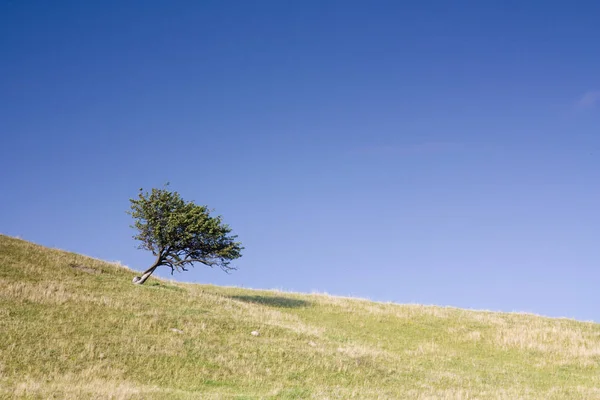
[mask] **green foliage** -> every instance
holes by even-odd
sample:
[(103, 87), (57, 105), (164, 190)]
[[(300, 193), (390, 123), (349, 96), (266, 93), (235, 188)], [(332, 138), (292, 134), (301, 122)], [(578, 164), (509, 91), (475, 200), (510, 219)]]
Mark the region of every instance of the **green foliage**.
[(181, 270), (185, 271), (187, 266), (199, 263), (212, 267), (217, 266), (227, 272), (235, 268), (230, 265), (231, 260), (239, 258), (243, 249), (240, 242), (236, 241), (237, 235), (231, 235), (231, 229), (228, 225), (223, 223), (221, 216), (212, 217), (207, 207), (184, 201), (177, 192), (155, 188), (149, 193), (141, 189), (137, 199), (130, 199), (132, 210), (128, 212), (135, 220), (133, 227), (139, 232), (133, 237), (141, 242), (139, 248), (151, 251), (157, 258), (155, 263), (151, 268), (163, 265), (170, 267), (172, 272), (176, 270)]

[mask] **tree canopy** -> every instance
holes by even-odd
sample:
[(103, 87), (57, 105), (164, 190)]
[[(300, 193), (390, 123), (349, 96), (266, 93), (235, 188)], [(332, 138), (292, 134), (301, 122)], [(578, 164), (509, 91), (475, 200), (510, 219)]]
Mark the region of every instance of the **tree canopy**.
[(140, 189), (138, 197), (130, 200), (131, 208), (128, 212), (135, 220), (133, 227), (137, 230), (137, 234), (132, 237), (141, 242), (138, 248), (150, 251), (156, 258), (154, 264), (139, 277), (135, 277), (133, 282), (142, 285), (158, 266), (166, 266), (171, 268), (171, 274), (175, 271), (187, 271), (187, 267), (191, 266), (195, 263), (200, 263), (212, 267), (219, 266), (223, 271), (228, 272), (237, 268), (230, 265), (231, 261), (240, 257), (243, 248), (236, 235), (231, 235), (231, 228), (224, 223), (221, 216), (211, 216), (208, 207), (184, 201), (177, 192), (165, 189), (152, 189), (150, 193)]

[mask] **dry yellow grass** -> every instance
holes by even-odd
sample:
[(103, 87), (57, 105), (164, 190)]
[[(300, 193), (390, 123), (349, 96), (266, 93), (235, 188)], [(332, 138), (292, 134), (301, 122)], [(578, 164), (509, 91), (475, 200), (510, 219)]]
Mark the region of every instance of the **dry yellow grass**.
[(153, 279), (142, 287), (130, 284), (134, 272), (115, 263), (110, 263), (39, 246), (0, 235), (0, 398), (131, 399), (498, 399), (600, 399), (600, 325), (524, 314), (507, 314), (442, 307), (390, 304), (318, 294), (301, 294), (184, 284)]

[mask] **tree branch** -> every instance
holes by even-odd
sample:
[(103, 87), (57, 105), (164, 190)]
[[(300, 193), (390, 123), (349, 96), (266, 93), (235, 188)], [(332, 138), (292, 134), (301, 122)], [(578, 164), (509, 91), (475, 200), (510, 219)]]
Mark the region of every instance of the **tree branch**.
[(163, 265), (164, 265), (164, 260), (162, 259), (162, 255), (159, 254), (156, 259), (153, 265), (145, 271), (144, 270), (144, 274), (148, 273), (152, 273), (158, 266)]
[(208, 261), (203, 259), (188, 258), (184, 258), (186, 259), (174, 263), (175, 266), (182, 266), (186, 264), (191, 264), (195, 262), (198, 262), (211, 267), (218, 263)]

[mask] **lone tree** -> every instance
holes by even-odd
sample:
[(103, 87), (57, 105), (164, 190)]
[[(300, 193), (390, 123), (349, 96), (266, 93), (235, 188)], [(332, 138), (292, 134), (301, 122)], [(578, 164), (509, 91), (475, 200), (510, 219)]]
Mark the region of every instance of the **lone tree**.
[(152, 189), (151, 193), (145, 192), (141, 188), (137, 199), (130, 199), (132, 209), (128, 212), (135, 220), (133, 227), (139, 232), (132, 237), (142, 242), (137, 248), (151, 251), (156, 258), (154, 263), (142, 275), (133, 278), (133, 284), (143, 284), (159, 266), (167, 266), (171, 268), (171, 275), (175, 270), (182, 271), (187, 271), (186, 267), (199, 263), (212, 267), (217, 266), (226, 272), (237, 269), (229, 265), (231, 260), (239, 258), (243, 249), (240, 242), (236, 242), (237, 235), (230, 235), (231, 230), (229, 226), (223, 223), (221, 216), (212, 217), (207, 207), (184, 201), (178, 193), (170, 191), (166, 189)]

